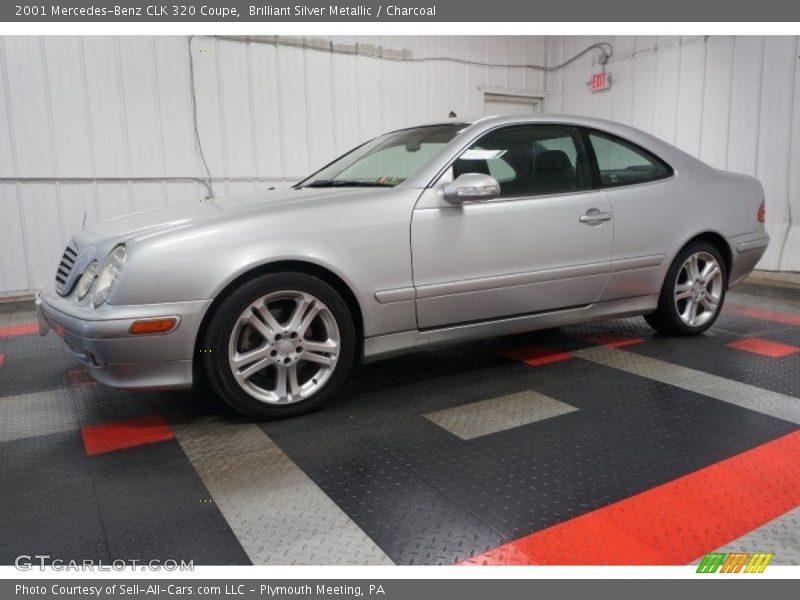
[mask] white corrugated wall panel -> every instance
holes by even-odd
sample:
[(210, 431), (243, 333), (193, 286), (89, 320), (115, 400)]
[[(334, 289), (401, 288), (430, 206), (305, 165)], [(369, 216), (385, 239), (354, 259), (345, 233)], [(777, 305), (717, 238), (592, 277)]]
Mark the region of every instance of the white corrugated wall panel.
[(169, 176), (184, 177), (196, 174), (199, 167), (195, 147), (191, 109), (191, 96), (189, 80), (188, 55), (188, 42), (186, 38), (178, 37), (155, 37), (154, 67), (157, 79), (158, 98), (157, 117), (161, 131), (161, 142), (163, 146), (164, 164), (164, 174)]
[[(423, 121), (446, 118), (451, 109), (463, 118), (483, 113), (483, 87), (545, 92), (546, 111), (594, 115), (629, 123), (655, 133), (719, 167), (760, 176), (767, 190), (769, 229), (774, 241), (762, 267), (800, 270), (800, 227), (788, 225), (800, 212), (800, 170), (791, 168), (800, 158), (800, 104), (797, 38), (532, 37), (337, 36), (321, 39), (289, 38), (303, 48), (202, 37), (88, 37), (8, 37), (0, 39), (0, 176), (8, 179), (0, 184), (0, 293), (44, 286), (72, 230), (134, 211), (199, 200), (208, 192), (199, 179), (206, 176), (195, 138), (190, 80), (190, 43), (194, 62), (197, 127), (216, 195), (288, 184), (359, 143), (386, 130)], [(615, 80), (610, 91), (592, 94), (585, 85), (591, 74), (601, 68), (594, 50), (555, 73), (509, 67), (514, 63), (558, 64), (595, 42), (612, 42), (615, 54), (608, 66)], [(324, 52), (332, 47), (395, 57), (449, 57), (502, 65), (494, 68), (435, 60), (408, 63)], [(45, 182), (16, 182), (16, 178), (46, 178)]]
[[(800, 157), (800, 74), (797, 37), (597, 37), (594, 41), (613, 44), (614, 54), (607, 67), (613, 78), (612, 89), (592, 94), (585, 85), (591, 74), (599, 70), (595, 54), (581, 58), (558, 73), (547, 75), (547, 110), (608, 118), (630, 124), (650, 132), (701, 158), (715, 167), (757, 176), (764, 186), (767, 203), (767, 229), (772, 239), (770, 247), (758, 266), (767, 269), (800, 270), (800, 227), (796, 222), (800, 213), (800, 169), (794, 168)], [(548, 39), (549, 64), (557, 64), (587, 45), (587, 38)]]
[[(331, 54), (330, 63), (331, 78), (334, 83), (331, 92), (331, 99), (332, 107), (336, 117), (332, 123), (333, 138), (335, 147), (334, 154), (340, 154), (357, 145), (360, 139), (358, 132), (358, 117), (359, 109), (357, 85), (357, 65), (351, 57)], [(355, 43), (350, 40), (341, 40), (341, 43)]]
[[(305, 88), (304, 93), (307, 102), (306, 135), (310, 137), (306, 142), (308, 161), (307, 167), (313, 168), (326, 163), (335, 155), (335, 137), (333, 125), (335, 114), (333, 104), (333, 77), (331, 67), (331, 55), (326, 53), (311, 51), (305, 51), (304, 59), (304, 76)], [(305, 168), (303, 174), (309, 169)]]
[[(278, 69), (278, 78), (276, 83), (279, 95), (279, 107), (282, 123), (282, 149), (287, 177), (293, 178), (301, 176), (308, 172), (308, 114), (305, 77), (303, 76), (305, 68), (304, 54), (306, 50), (291, 48), (280, 48), (276, 54)], [(363, 61), (369, 59), (358, 59)]]
[[(800, 168), (796, 168), (800, 163), (800, 60), (795, 60), (794, 65), (794, 81), (791, 138), (791, 148), (789, 160), (789, 212), (791, 216), (790, 226), (787, 233), (786, 241), (783, 248), (779, 268), (787, 270), (792, 269), (799, 270), (800, 254)], [(794, 55), (800, 58), (800, 35), (795, 40)]]
[[(0, 176), (15, 180), (0, 183), (1, 252), (0, 293), (44, 286), (72, 231), (135, 211), (199, 200), (208, 192), (199, 179), (207, 176), (195, 137), (190, 79), (190, 46), (193, 60), (198, 132), (216, 195), (289, 184), (341, 153), (385, 130), (444, 117), (453, 109), (459, 116), (480, 115), (483, 110), (482, 86), (540, 90), (545, 86), (542, 74), (530, 70), (473, 66), (441, 61), (407, 63), (323, 52), (333, 46), (396, 57), (449, 57), (498, 62), (544, 63), (544, 38), (372, 36), (288, 39), (307, 48), (202, 37), (81, 37), (17, 37), (0, 39)], [(44, 182), (16, 182), (25, 177), (46, 178)]]
[(726, 169), (755, 176), (757, 166), (758, 135), (761, 92), (761, 74), (763, 59), (764, 38), (755, 37), (744, 37), (735, 39), (734, 54), (733, 79), (731, 89), (731, 105), (729, 123), (728, 155)]
[[(611, 101), (611, 120), (631, 125), (633, 120), (634, 100), (634, 60), (625, 60), (619, 62), (614, 74), (613, 84), (610, 91)], [(618, 56), (631, 56), (635, 48), (635, 38), (623, 37), (616, 40), (614, 46), (614, 53)]]
[(9, 109), (12, 120), (11, 134), (13, 138), (16, 154), (16, 175), (26, 177), (57, 175), (51, 136), (52, 132), (49, 126), (52, 117), (44, 62), (41, 50), (43, 42), (40, 37), (7, 37), (3, 39), (5, 62), (7, 94), (9, 98)]
[(43, 37), (43, 64), (46, 70), (48, 87), (49, 115), (52, 130), (56, 169), (58, 176), (81, 176), (93, 170), (93, 150), (90, 137), (91, 129), (89, 125), (88, 102), (83, 67), (81, 37)]
[(22, 224), (22, 217), (19, 209), (18, 184), (12, 183), (1, 183), (0, 188), (0, 226), (3, 230), (0, 236), (0, 290), (25, 290), (31, 287), (28, 277), (26, 246)]
[(42, 183), (27, 183), (19, 185), (19, 197), (21, 209), (21, 222), (26, 242), (25, 251), (30, 283), (48, 281), (53, 277), (55, 265), (64, 248), (63, 219), (63, 209), (59, 202), (58, 185)]
[(632, 78), (634, 87), (632, 125), (647, 131), (653, 131), (655, 119), (655, 106), (657, 75), (657, 59), (654, 50), (657, 38), (650, 36), (635, 39), (636, 47), (632, 60), (634, 67)]
[(277, 83), (277, 62), (275, 56), (277, 51), (273, 46), (255, 44), (249, 46), (251, 66), (251, 86), (253, 113), (253, 133), (255, 140), (255, 154), (256, 172), (261, 175), (270, 174), (279, 178), (286, 177), (284, 157), (281, 150), (282, 122), (279, 106), (279, 97)]
[(680, 68), (678, 82), (677, 117), (675, 143), (681, 148), (695, 156), (699, 156), (700, 152), (702, 122), (704, 109), (705, 58), (706, 52), (706, 46), (701, 39), (693, 39), (683, 44), (680, 49)]
[(795, 39), (786, 37), (769, 37), (765, 39), (762, 69), (758, 147), (756, 176), (762, 181), (770, 207), (767, 213), (767, 227), (772, 239), (762, 262), (777, 267), (780, 262), (780, 254), (784, 247), (790, 219), (788, 186), (790, 169), (791, 132), (794, 80), (794, 64), (798, 58), (795, 54)]
[(700, 133), (700, 148), (699, 157), (706, 162), (718, 168), (727, 168), (729, 127), (731, 104), (731, 87), (733, 79), (733, 57), (734, 39), (730, 37), (715, 37), (708, 40), (706, 51), (706, 64), (704, 72), (702, 123)]
[(656, 74), (655, 92), (653, 133), (659, 137), (671, 143), (675, 143), (678, 117), (677, 111), (678, 103), (678, 85), (681, 67), (680, 62), (681, 56), (679, 43), (681, 39), (672, 37), (661, 37), (658, 41), (660, 49), (656, 55), (655, 76)]

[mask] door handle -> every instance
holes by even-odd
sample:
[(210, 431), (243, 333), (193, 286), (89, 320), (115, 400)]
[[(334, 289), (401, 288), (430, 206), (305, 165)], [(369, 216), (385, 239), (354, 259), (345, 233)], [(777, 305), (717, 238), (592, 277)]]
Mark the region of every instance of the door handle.
[(602, 222), (611, 220), (614, 215), (610, 212), (603, 212), (596, 208), (593, 208), (588, 210), (585, 214), (579, 217), (579, 222), (591, 225), (597, 225)]

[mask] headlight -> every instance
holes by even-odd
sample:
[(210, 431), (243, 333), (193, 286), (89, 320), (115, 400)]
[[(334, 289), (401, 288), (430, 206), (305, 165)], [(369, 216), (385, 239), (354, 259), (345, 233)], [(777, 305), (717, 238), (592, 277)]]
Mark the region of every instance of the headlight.
[(96, 308), (105, 302), (109, 295), (120, 273), (124, 263), (126, 255), (126, 249), (124, 245), (119, 245), (112, 250), (106, 258), (102, 269), (97, 279), (98, 279), (94, 292), (92, 304)]
[(83, 300), (89, 292), (97, 275), (98, 266), (96, 261), (92, 261), (84, 271), (76, 287), (76, 297), (78, 301)]

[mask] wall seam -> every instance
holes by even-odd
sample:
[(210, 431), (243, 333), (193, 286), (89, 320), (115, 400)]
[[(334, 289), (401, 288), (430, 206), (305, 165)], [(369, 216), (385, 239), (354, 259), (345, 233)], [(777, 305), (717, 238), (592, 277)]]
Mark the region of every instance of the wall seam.
[[(97, 177), (97, 171), (96, 152), (94, 136), (94, 121), (91, 116), (91, 109), (89, 99), (88, 75), (86, 63), (85, 40), (84, 36), (79, 37), (79, 43), (81, 62), (81, 75), (82, 79), (81, 83), (84, 89), (86, 101), (85, 108), (85, 116), (89, 129), (88, 134), (90, 167), (93, 176)], [(93, 194), (94, 216), (95, 221), (99, 221), (99, 190), (96, 182), (92, 184)]]
[[(2, 68), (2, 73), (4, 84), (4, 91), (6, 106), (6, 117), (8, 125), (11, 154), (14, 172), (18, 174), (19, 170), (18, 153), (16, 141), (16, 134), (12, 112), (13, 108), (11, 104), (10, 87), (6, 58), (7, 52), (5, 39), (0, 35), (0, 68)], [(17, 213), (22, 243), (23, 257), (25, 264), (25, 284), (30, 290), (32, 279), (32, 268), (30, 262), (30, 254), (28, 250), (28, 241), (24, 225), (22, 201), (22, 196), (20, 188), (20, 182), (16, 182), (14, 187), (17, 205)]]
[(734, 38), (731, 53), (731, 58), (730, 77), (728, 99), (729, 97), (729, 104), (726, 133), (726, 141), (725, 170), (729, 169), (730, 157), (730, 137), (732, 120), (733, 96), (735, 73), (735, 60), (737, 44), (736, 38)]
[[(50, 82), (49, 67), (45, 39), (44, 37), (39, 37), (39, 50), (41, 55), (41, 59), (45, 99), (48, 110), (47, 120), (51, 149), (51, 159), (54, 171), (57, 175), (61, 175), (58, 158), (57, 141), (55, 131), (55, 124), (53, 116), (54, 112)], [(66, 241), (70, 237), (65, 228), (64, 210), (61, 186), (61, 182), (56, 182), (55, 187), (57, 210), (59, 218), (59, 230), (61, 234), (62, 242), (62, 246), (66, 245)]]
[[(158, 56), (157, 39), (154, 35), (152, 39), (153, 63), (153, 73), (155, 85), (155, 102), (157, 109), (156, 119), (157, 119), (159, 143), (159, 150), (161, 162), (162, 176), (167, 177), (167, 167), (164, 130), (162, 113), (163, 111), (161, 97), (158, 63)], [(168, 203), (167, 187), (166, 180), (161, 180), (162, 207), (166, 207)]]
[[(251, 163), (253, 168), (252, 175), (255, 176), (259, 169), (260, 161), (260, 153), (256, 130), (258, 121), (256, 115), (254, 100), (254, 77), (252, 59), (252, 44), (246, 44), (245, 50), (247, 77), (248, 101), (248, 105), (250, 121), (250, 139), (252, 156)], [(253, 189), (257, 190), (257, 184), (254, 180)]]
[[(126, 96), (126, 89), (124, 81), (121, 55), (120, 38), (115, 38), (115, 56), (118, 68), (117, 81), (120, 97), (122, 109), (122, 127), (124, 138), (124, 151), (128, 174), (133, 177), (132, 160), (131, 156), (130, 137)], [(135, 206), (132, 183), (128, 181), (128, 192), (129, 212), (135, 212)]]
[(703, 47), (703, 68), (701, 81), (700, 100), (700, 126), (698, 129), (698, 135), (697, 156), (702, 157), (703, 135), (703, 127), (705, 119), (705, 103), (706, 81), (707, 73), (708, 51), (707, 37)]
[(798, 70), (797, 60), (800, 60), (800, 36), (795, 36), (795, 40), (793, 56), (793, 74), (791, 90), (789, 132), (789, 159), (788, 163), (789, 167), (786, 174), (787, 182), (787, 226), (786, 233), (782, 242), (778, 257), (778, 270), (782, 269), (784, 261), (785, 252), (792, 229), (794, 215), (792, 209), (792, 168), (795, 146), (793, 138), (794, 136), (794, 125), (796, 117), (795, 112), (795, 105), (798, 82), (797, 74)]
[(217, 116), (217, 122), (220, 136), (222, 164), (222, 171), (225, 177), (224, 185), (226, 194), (230, 194), (230, 184), (227, 176), (230, 175), (228, 156), (228, 149), (225, 116), (225, 87), (223, 84), (222, 71), (220, 63), (220, 40), (214, 38), (215, 81), (218, 95)]

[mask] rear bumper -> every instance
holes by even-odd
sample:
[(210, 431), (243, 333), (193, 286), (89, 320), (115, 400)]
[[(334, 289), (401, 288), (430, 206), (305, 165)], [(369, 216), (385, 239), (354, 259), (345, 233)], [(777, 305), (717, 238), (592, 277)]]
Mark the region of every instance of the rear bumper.
[[(173, 389), (190, 387), (192, 383), (192, 367), (196, 336), (201, 322), (210, 301), (198, 301), (147, 305), (103, 306), (96, 310), (89, 307), (78, 307), (69, 299), (58, 296), (51, 288), (40, 293), (35, 300), (41, 335), (46, 335), (51, 329), (61, 336), (72, 355), (84, 365), (95, 379), (110, 386), (132, 389)], [(135, 320), (158, 317), (177, 317), (179, 321), (176, 328), (165, 334), (132, 336), (127, 332)]]
[(759, 233), (733, 237), (728, 240), (732, 250), (732, 258), (731, 271), (729, 275), (729, 287), (734, 285), (744, 279), (752, 271), (767, 249), (769, 242), (769, 236), (762, 232)]

